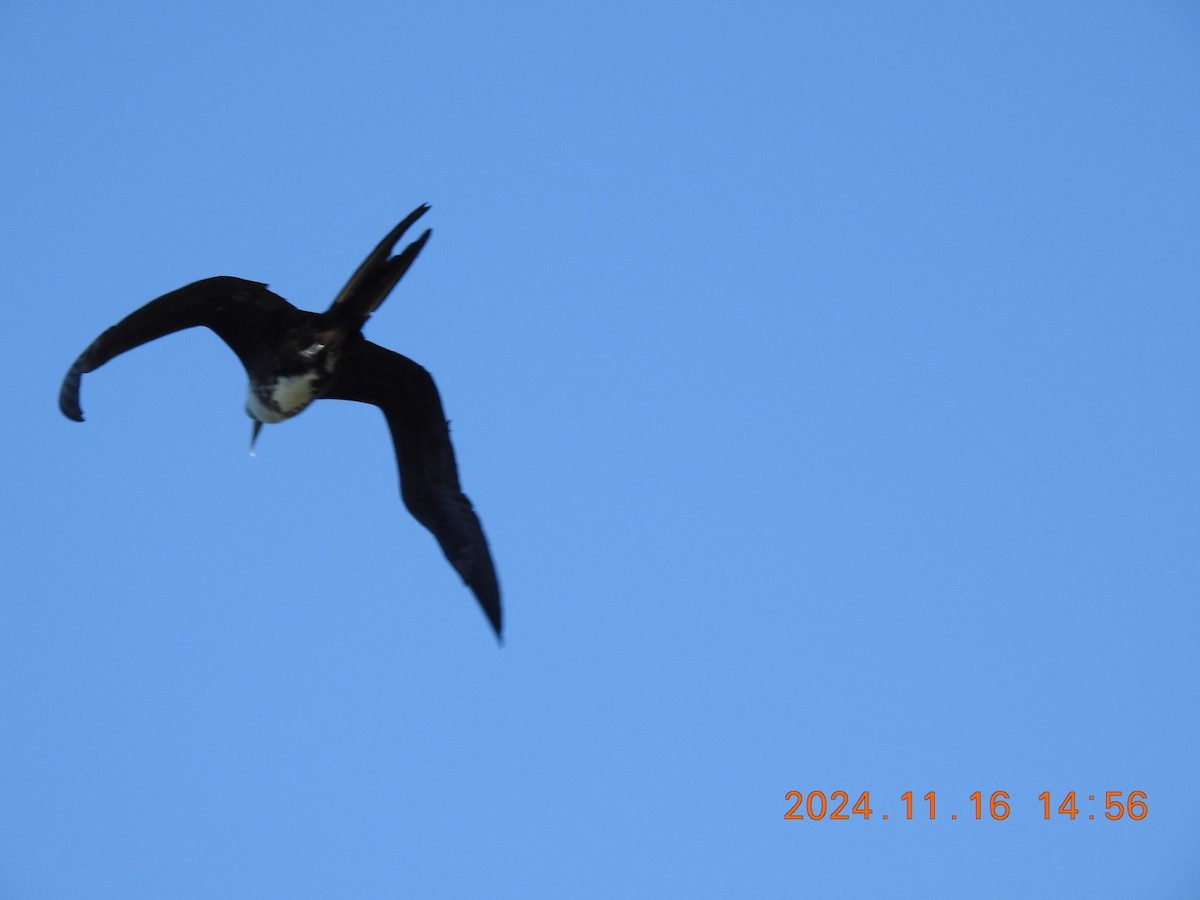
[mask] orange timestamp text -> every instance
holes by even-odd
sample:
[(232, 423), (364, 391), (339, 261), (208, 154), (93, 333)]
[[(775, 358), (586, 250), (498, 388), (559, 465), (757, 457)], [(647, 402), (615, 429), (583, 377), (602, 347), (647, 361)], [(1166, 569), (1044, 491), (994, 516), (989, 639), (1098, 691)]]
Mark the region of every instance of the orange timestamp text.
[[(936, 792), (931, 790), (915, 801), (913, 791), (902, 792), (899, 799), (901, 805), (890, 809), (894, 816), (873, 807), (869, 790), (861, 792), (852, 804), (849, 792), (837, 790), (827, 794), (821, 790), (805, 792), (793, 790), (785, 793), (785, 800), (789, 805), (784, 814), (784, 820), (849, 821), (855, 815), (866, 821), (874, 816), (885, 821), (891, 818), (910, 820), (917, 818), (932, 820), (939, 818), (960, 819), (957, 810), (948, 815), (940, 808)], [(1059, 796), (1045, 790), (1036, 796), (1043, 820), (1061, 817), (1074, 821), (1077, 817), (1086, 820), (1105, 819), (1113, 822), (1125, 818), (1135, 821), (1144, 820), (1148, 814), (1147, 794), (1143, 791), (1106, 791), (1101, 795), (1094, 793), (1085, 794), (1073, 790)], [(1013, 809), (1009, 791), (998, 790), (985, 795), (981, 790), (967, 795), (963, 818), (978, 820), (988, 819), (999, 821), (1008, 819)]]

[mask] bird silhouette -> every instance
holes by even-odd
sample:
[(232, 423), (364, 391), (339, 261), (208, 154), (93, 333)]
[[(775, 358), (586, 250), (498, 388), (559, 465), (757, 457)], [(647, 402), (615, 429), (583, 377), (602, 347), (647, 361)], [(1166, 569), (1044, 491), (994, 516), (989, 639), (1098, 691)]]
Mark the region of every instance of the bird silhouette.
[(460, 487), (455, 457), (439, 393), (429, 372), (411, 359), (366, 340), (360, 330), (418, 256), (431, 235), (429, 228), (397, 254), (391, 254), (401, 236), (430, 209), (423, 203), (392, 229), (367, 257), (323, 314), (299, 309), (260, 283), (230, 276), (205, 278), (154, 299), (102, 333), (77, 359), (64, 377), (59, 398), (60, 409), (70, 420), (84, 421), (79, 399), (81, 378), (124, 352), (171, 333), (196, 326), (209, 327), (232, 349), (246, 370), (249, 380), (245, 410), (254, 421), (251, 439), (252, 448), (262, 426), (294, 417), (317, 399), (350, 400), (374, 405), (384, 412), (398, 463), (402, 500), (411, 514), (434, 535), (449, 562), (474, 594), (499, 640), (503, 632), (500, 592), (489, 548), (479, 519)]

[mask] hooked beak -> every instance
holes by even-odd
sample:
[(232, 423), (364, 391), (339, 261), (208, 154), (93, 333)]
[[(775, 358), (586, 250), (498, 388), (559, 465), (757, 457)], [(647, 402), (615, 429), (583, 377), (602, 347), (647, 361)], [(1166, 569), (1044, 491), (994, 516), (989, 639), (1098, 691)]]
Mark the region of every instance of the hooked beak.
[(258, 436), (263, 424), (262, 422), (256, 419), (253, 424), (250, 445), (250, 454), (252, 457), (256, 456), (256, 452), (255, 447)]

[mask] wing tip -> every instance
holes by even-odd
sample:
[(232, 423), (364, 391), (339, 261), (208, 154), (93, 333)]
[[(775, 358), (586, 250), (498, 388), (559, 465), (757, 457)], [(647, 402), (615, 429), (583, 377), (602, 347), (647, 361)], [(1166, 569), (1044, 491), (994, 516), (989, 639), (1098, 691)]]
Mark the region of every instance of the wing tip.
[(496, 570), (492, 565), (491, 553), (487, 553), (485, 565), (473, 565), (474, 571), (464, 575), (463, 580), (470, 589), (492, 628), (501, 647), (504, 647), (504, 611), (500, 603), (500, 585), (496, 577)]
[(503, 614), (500, 599), (499, 588), (492, 570), (485, 576), (482, 583), (473, 578), (467, 582), (493, 630), (500, 647), (504, 645), (503, 628)]
[(68, 372), (61, 386), (59, 396), (59, 404), (60, 410), (68, 419), (78, 422), (83, 422), (84, 418), (79, 401), (80, 384), (82, 372), (79, 366), (75, 365)]
[(479, 584), (473, 579), (467, 583), (492, 629), (499, 643), (503, 646), (503, 618), (498, 589), (495, 584)]
[(493, 611), (485, 606), (484, 611), (493, 629), (497, 642), (500, 647), (504, 646), (503, 626), (501, 614), (499, 607)]

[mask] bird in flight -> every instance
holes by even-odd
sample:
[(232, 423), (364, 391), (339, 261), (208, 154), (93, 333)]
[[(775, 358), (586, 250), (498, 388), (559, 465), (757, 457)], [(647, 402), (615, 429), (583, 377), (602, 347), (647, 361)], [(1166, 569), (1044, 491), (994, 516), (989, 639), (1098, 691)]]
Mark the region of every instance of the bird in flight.
[(323, 314), (299, 309), (260, 283), (227, 275), (200, 280), (151, 301), (102, 333), (78, 358), (64, 377), (59, 396), (60, 410), (71, 420), (83, 422), (79, 396), (82, 375), (93, 371), (120, 354), (165, 335), (196, 326), (210, 327), (233, 351), (244, 366), (249, 379), (245, 410), (253, 420), (252, 447), (263, 424), (277, 423), (297, 415), (317, 399), (351, 400), (378, 406), (388, 423), (398, 464), (402, 499), (410, 513), (435, 536), (449, 562), (474, 594), (499, 639), (503, 631), (499, 584), (481, 523), (461, 488), (447, 423), (435, 382), (422, 365), (365, 339), (360, 331), (368, 318), (379, 307), (422, 250), (431, 235), (429, 228), (397, 254), (391, 253), (405, 231), (429, 210), (423, 203), (399, 223), (367, 257)]

